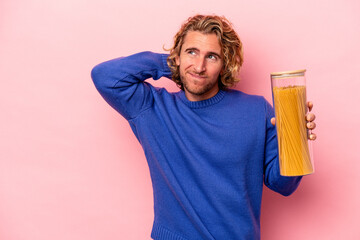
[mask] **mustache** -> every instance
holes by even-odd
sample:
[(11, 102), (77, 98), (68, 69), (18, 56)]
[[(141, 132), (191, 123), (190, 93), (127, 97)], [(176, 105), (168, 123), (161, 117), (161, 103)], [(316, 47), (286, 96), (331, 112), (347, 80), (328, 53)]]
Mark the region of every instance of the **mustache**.
[(200, 77), (206, 77), (205, 71), (204, 73), (203, 71), (201, 72), (194, 70), (189, 71), (190, 74), (196, 75)]

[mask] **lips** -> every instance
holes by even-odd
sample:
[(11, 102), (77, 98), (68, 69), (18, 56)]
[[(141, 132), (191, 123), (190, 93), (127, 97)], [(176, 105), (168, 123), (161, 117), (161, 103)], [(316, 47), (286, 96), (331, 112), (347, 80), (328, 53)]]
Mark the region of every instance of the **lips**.
[(207, 78), (205, 75), (200, 75), (195, 73), (189, 72), (188, 73), (192, 78), (200, 80), (203, 80)]

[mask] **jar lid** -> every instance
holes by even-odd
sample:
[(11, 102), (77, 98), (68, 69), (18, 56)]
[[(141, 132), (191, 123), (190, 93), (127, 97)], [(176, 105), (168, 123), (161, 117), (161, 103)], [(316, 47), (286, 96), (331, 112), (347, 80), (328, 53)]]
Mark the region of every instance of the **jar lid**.
[(302, 70), (289, 71), (279, 72), (275, 72), (271, 73), (271, 78), (285, 78), (299, 76), (304, 76), (304, 75), (306, 71), (306, 69), (302, 69)]

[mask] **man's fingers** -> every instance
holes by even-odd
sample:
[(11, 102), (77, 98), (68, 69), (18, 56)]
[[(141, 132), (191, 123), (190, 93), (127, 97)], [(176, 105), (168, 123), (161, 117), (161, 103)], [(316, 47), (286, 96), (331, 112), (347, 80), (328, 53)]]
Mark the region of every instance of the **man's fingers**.
[(316, 126), (315, 122), (307, 122), (306, 126), (308, 129), (312, 129), (311, 130), (316, 128)]
[(310, 135), (309, 133), (309, 139), (311, 140), (315, 140), (317, 137), (315, 133), (311, 133)]
[[(316, 117), (315, 118), (315, 114), (309, 112), (305, 117), (307, 122), (306, 124), (306, 128), (309, 130), (308, 139), (313, 141), (314, 140), (317, 138), (317, 135), (311, 131), (316, 128), (316, 125), (314, 121)], [(313, 103), (311, 102), (307, 102), (307, 106), (309, 110), (310, 111), (311, 111), (313, 107)], [(271, 124), (275, 126), (276, 120), (275, 122), (275, 118), (271, 118)]]
[(275, 121), (276, 123), (275, 119), (276, 118), (271, 118), (271, 124), (275, 126)]
[(311, 113), (308, 113), (306, 116), (306, 120), (310, 122), (315, 120), (315, 114)]
[(311, 111), (313, 107), (313, 103), (310, 101), (308, 101), (307, 104), (309, 111)]

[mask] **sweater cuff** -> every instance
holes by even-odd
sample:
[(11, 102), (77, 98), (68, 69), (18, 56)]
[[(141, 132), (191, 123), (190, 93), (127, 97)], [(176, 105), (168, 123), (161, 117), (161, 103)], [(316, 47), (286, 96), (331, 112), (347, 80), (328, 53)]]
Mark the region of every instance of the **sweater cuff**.
[(163, 76), (168, 78), (171, 79), (172, 79), (172, 73), (167, 63), (167, 56), (168, 58), (169, 54), (161, 54), (161, 57), (163, 65), (163, 71), (164, 75)]

